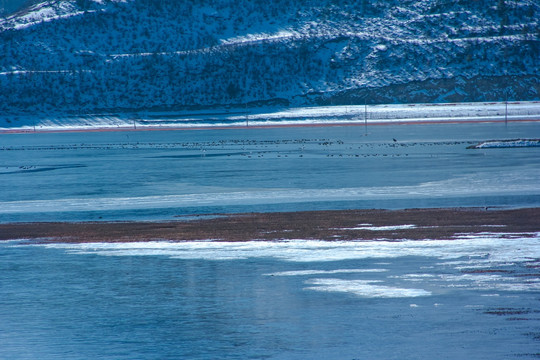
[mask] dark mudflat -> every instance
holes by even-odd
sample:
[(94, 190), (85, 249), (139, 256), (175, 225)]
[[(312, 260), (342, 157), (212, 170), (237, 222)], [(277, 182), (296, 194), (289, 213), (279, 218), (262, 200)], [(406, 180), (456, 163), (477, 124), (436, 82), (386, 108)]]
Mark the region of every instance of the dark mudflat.
[[(47, 242), (120, 242), (161, 240), (184, 241), (210, 239), (224, 241), (234, 241), (298, 239), (341, 240), (362, 240), (385, 239), (389, 240), (410, 239), (450, 239), (459, 234), (489, 232), (523, 233), (540, 231), (540, 208), (504, 210), (494, 210), (475, 208), (451, 208), (447, 209), (368, 210), (317, 211), (309, 212), (235, 214), (189, 221), (151, 222), (102, 222), (22, 223), (0, 224), (0, 240), (17, 239), (29, 239)], [(409, 228), (372, 229), (369, 225), (375, 227), (388, 226), (415, 225)]]

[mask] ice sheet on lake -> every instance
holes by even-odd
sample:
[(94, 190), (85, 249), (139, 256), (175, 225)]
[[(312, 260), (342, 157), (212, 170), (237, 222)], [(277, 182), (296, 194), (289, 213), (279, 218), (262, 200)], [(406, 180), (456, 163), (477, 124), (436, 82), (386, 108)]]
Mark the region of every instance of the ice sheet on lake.
[(317, 275), (340, 274), (368, 273), (384, 272), (389, 270), (385, 269), (337, 269), (335, 270), (308, 270), (286, 271), (267, 274), (264, 275), (271, 276), (298, 276)]
[(364, 225), (356, 227), (348, 228), (342, 228), (339, 230), (360, 230), (381, 231), (401, 230), (408, 229), (413, 229), (417, 228), (417, 226), (412, 224), (405, 224), (405, 225), (383, 226), (366, 226)]
[(336, 201), (426, 198), (441, 197), (456, 197), (490, 195), (536, 195), (540, 193), (540, 169), (520, 169), (513, 171), (494, 171), (487, 173), (469, 174), (445, 180), (426, 182), (417, 185), (323, 189), (251, 189), (244, 191), (236, 191), (224, 192), (216, 191), (201, 193), (150, 196), (107, 198), (78, 198), (43, 200), (9, 201), (0, 202), (0, 214), (32, 213), (123, 210), (167, 208), (177, 208), (195, 206), (225, 206), (296, 203), (319, 201)]
[[(417, 256), (432, 257), (442, 261), (441, 265), (455, 266), (466, 260), (472, 265), (482, 265), (487, 267), (502, 264), (528, 261), (540, 258), (540, 233), (516, 234), (510, 236), (506, 233), (485, 233), (478, 235), (466, 235), (450, 240), (438, 240), (368, 241), (326, 241), (310, 240), (229, 242), (215, 241), (202, 241), (172, 242), (166, 241), (118, 243), (49, 244), (41, 246), (64, 249), (74, 253), (92, 253), (109, 256), (166, 256), (183, 259), (226, 260), (257, 258), (273, 258), (285, 261), (298, 262), (322, 262), (376, 258), (395, 258), (407, 256)], [(451, 262), (459, 259), (459, 262)]]
[[(540, 274), (533, 269), (540, 259), (540, 233), (515, 234), (507, 233), (483, 233), (479, 234), (464, 234), (452, 240), (352, 241), (321, 241), (309, 240), (226, 242), (205, 240), (205, 241), (171, 242), (166, 241), (125, 243), (48, 244), (35, 245), (66, 251), (70, 254), (95, 254), (103, 256), (159, 256), (184, 260), (228, 261), (251, 259), (272, 259), (298, 265), (298, 269), (261, 274), (267, 277), (297, 277), (301, 279), (307, 291), (320, 291), (351, 294), (362, 297), (405, 297), (428, 296), (435, 293), (439, 294), (451, 291), (474, 290), (496, 295), (500, 292), (521, 292), (540, 291)], [(385, 259), (385, 268), (347, 268), (333, 262), (346, 261), (369, 261), (369, 259)], [(316, 263), (319, 268), (307, 269), (300, 264)], [(406, 259), (408, 263), (407, 267), (393, 267)], [(23, 246), (11, 243), (10, 246)]]
[(431, 295), (431, 292), (422, 289), (402, 288), (393, 287), (375, 284), (380, 281), (359, 280), (327, 279), (313, 279), (305, 282), (307, 285), (313, 285), (306, 288), (308, 290), (351, 293), (362, 297), (375, 298), (395, 298), (412, 297), (427, 296)]
[(510, 140), (493, 140), (482, 142), (478, 144), (470, 147), (472, 148), (477, 149), (502, 148), (510, 148), (533, 147), (540, 147), (540, 139), (514, 139)]

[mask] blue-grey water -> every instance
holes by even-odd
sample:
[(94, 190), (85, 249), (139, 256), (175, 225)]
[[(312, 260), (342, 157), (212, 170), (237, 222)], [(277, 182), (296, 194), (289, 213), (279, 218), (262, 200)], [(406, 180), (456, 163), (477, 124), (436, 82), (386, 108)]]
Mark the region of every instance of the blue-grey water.
[[(65, 245), (42, 245), (22, 240), (0, 243), (0, 359), (495, 359), (538, 359), (540, 328), (540, 234), (504, 234), (504, 228), (493, 227), (493, 233), (463, 237), (451, 241), (353, 242), (326, 243), (313, 241), (232, 244), (215, 242)], [(492, 139), (540, 138), (540, 124), (534, 123), (384, 126), (355, 127), (133, 132), (0, 134), (0, 221), (158, 220), (185, 219), (192, 215), (232, 212), (360, 208), (399, 208), (445, 206), (470, 206), (517, 207), (540, 205), (540, 148), (466, 149), (471, 144)]]
[(182, 131), (0, 134), (0, 222), (36, 220), (76, 220), (173, 219), (177, 216), (226, 212), (279, 211), (356, 208), (393, 208), (467, 206), (537, 206), (540, 202), (540, 148), (467, 150), (468, 145), (492, 139), (540, 138), (540, 123), (533, 122), (504, 125), (499, 123), (389, 126), (347, 127)]
[(306, 243), (301, 241), (266, 244), (218, 244), (210, 242), (184, 243), (63, 245), (59, 247), (23, 245), (14, 242), (0, 243), (0, 359), (384, 359), (533, 359), (538, 357), (540, 316), (538, 304), (540, 291), (540, 237), (507, 239), (494, 234), (484, 238), (425, 243), (413, 242)]

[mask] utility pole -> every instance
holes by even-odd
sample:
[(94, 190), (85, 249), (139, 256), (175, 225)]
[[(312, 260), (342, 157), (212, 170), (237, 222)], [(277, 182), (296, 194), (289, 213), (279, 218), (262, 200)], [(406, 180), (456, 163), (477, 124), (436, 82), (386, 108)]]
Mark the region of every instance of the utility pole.
[(365, 128), (365, 132), (367, 135), (367, 100), (365, 97), (364, 101), (365, 99), (365, 107), (364, 116)]

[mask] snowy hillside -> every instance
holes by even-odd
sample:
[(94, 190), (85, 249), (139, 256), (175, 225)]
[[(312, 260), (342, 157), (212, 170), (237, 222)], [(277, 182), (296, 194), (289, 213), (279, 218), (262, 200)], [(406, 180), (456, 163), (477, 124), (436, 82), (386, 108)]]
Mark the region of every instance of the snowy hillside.
[(284, 105), (293, 106), (341, 104), (482, 101), (540, 99), (540, 27), (540, 4), (535, 0), (510, 1), (466, 0), (455, 1), (441, 0), (398, 1), (354, 0), (272, 1), (248, 0), (75, 0), (43, 2), (0, 20), (0, 114), (44, 113), (88, 113), (147, 109), (160, 110), (227, 105)]

